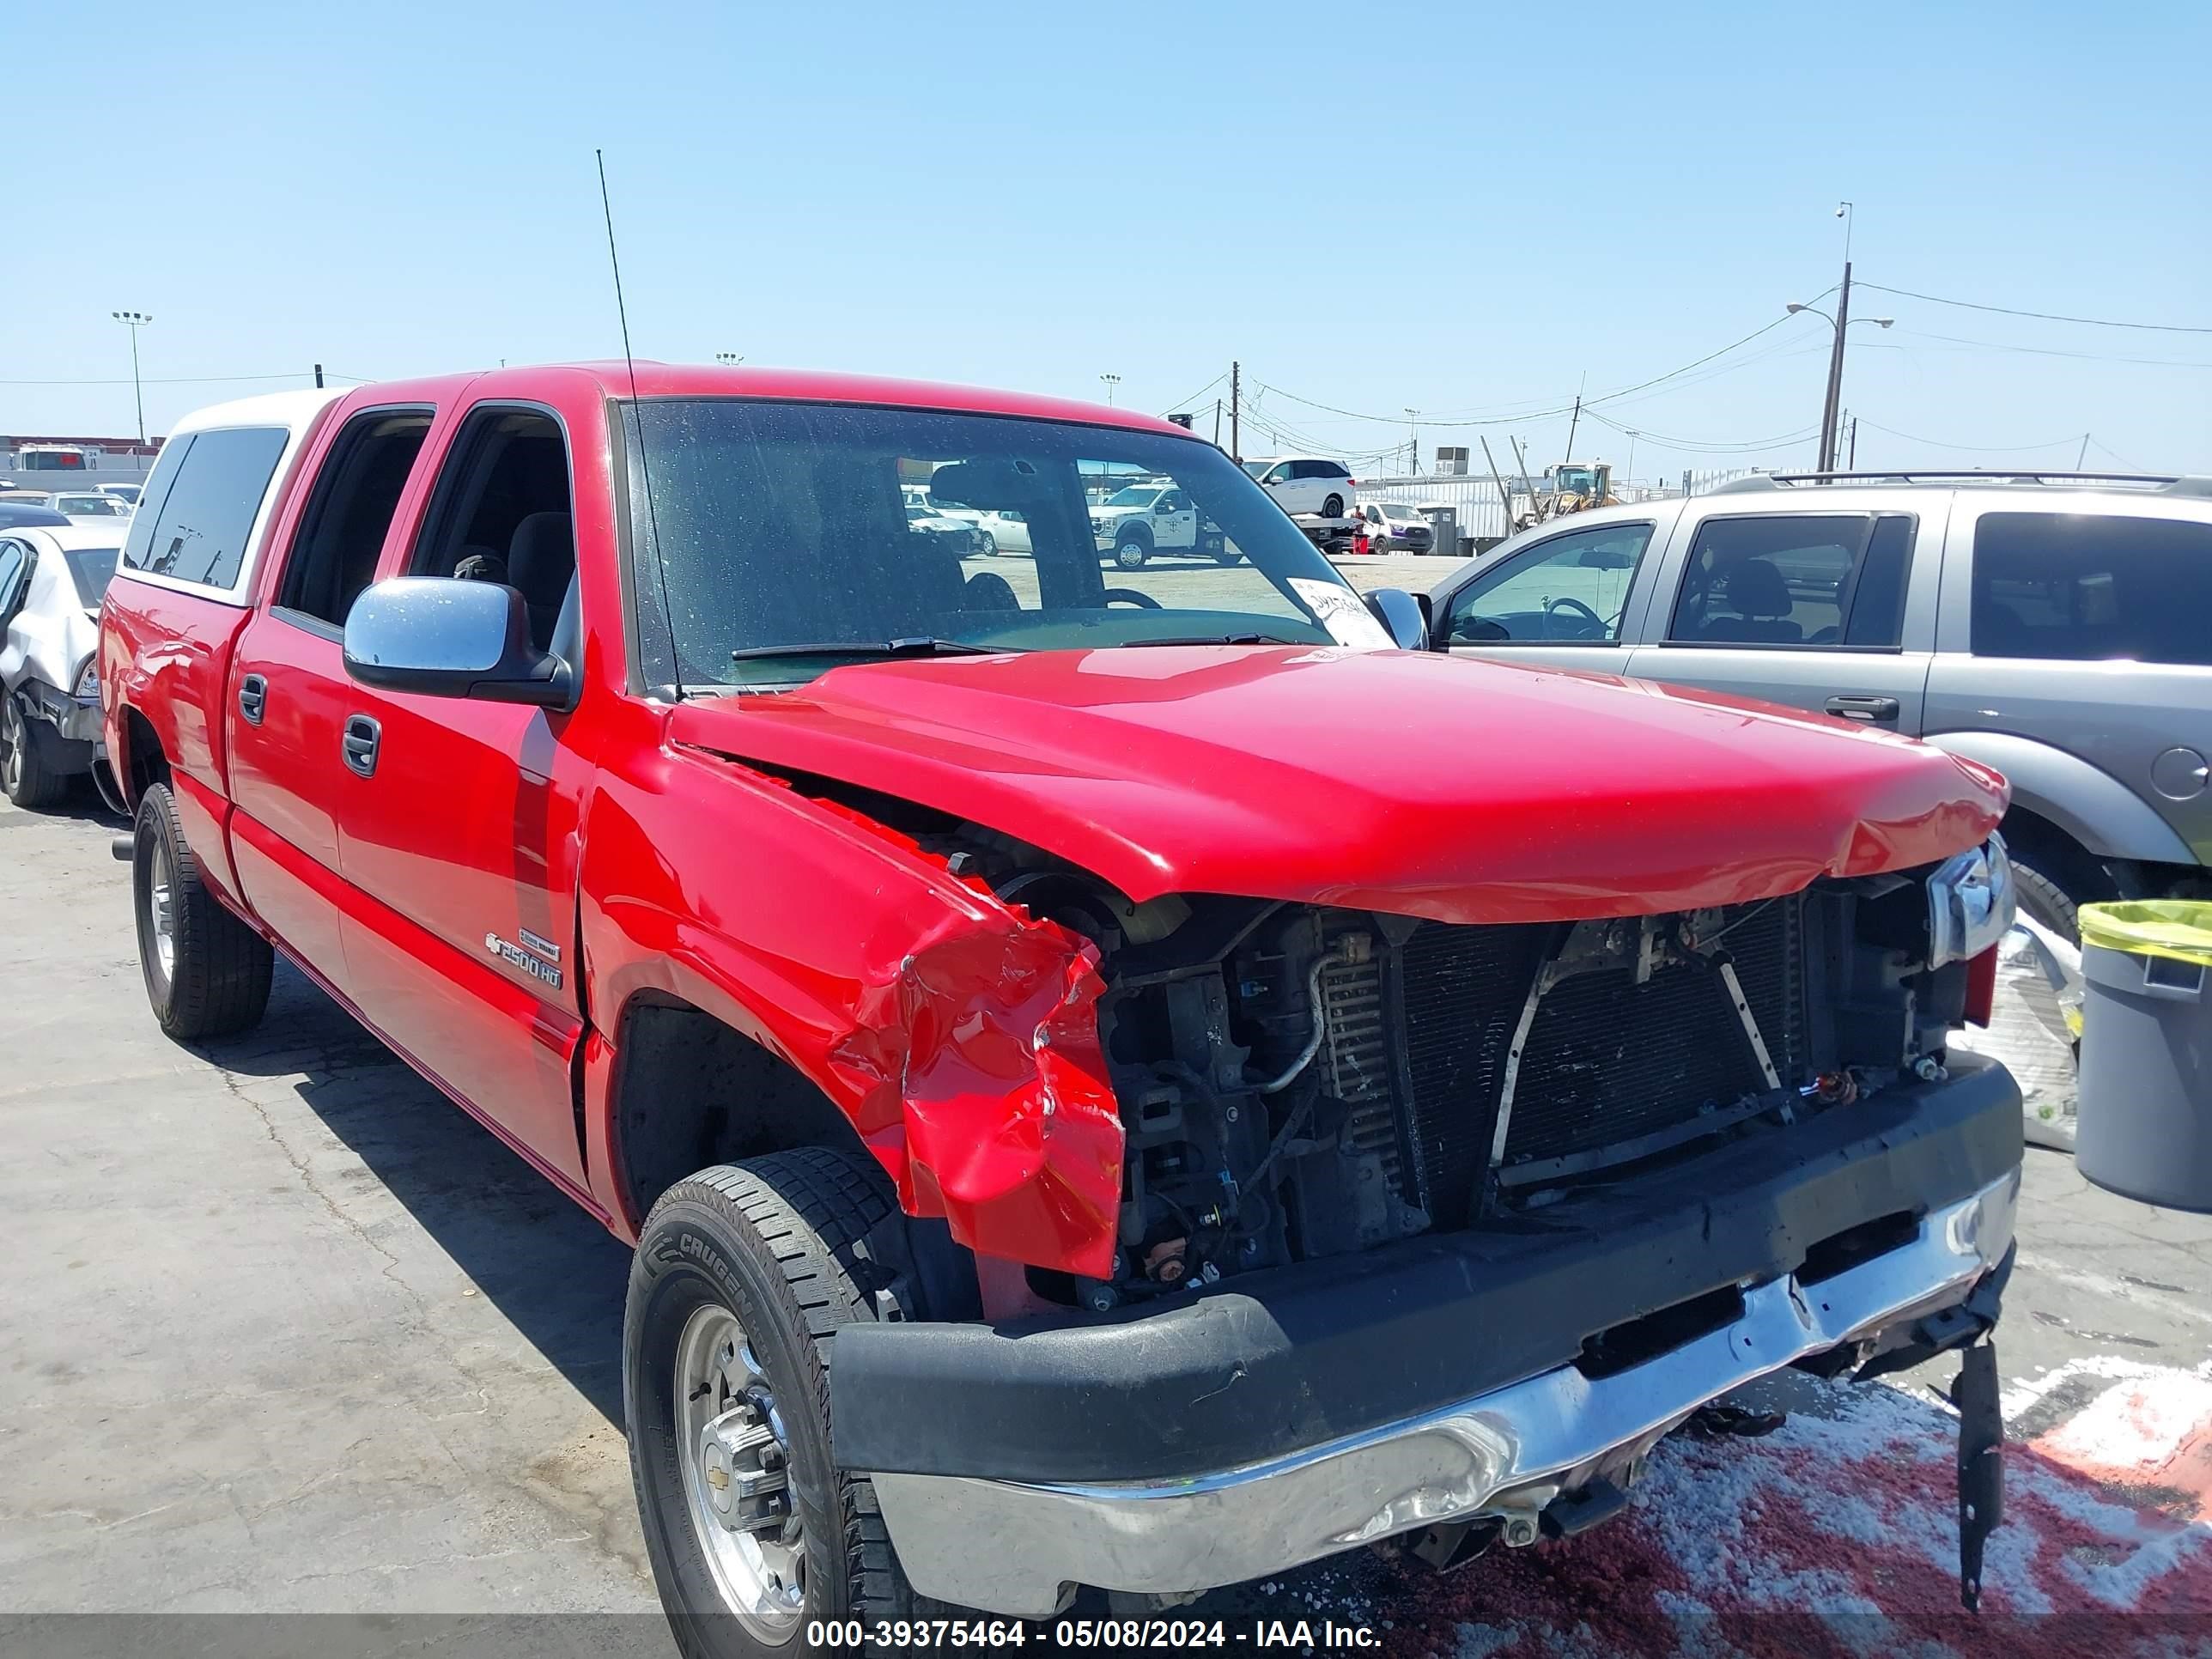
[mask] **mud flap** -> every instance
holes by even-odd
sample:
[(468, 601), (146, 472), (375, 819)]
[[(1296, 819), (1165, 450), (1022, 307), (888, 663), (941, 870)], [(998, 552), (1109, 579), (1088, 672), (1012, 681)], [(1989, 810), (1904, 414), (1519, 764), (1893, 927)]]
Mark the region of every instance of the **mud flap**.
[(2002, 1455), (2003, 1431), (1994, 1346), (1983, 1341), (1963, 1351), (1961, 1371), (1953, 1391), (1953, 1402), (1959, 1412), (1958, 1485), (1961, 1603), (1970, 1611), (1978, 1611), (1985, 1540), (2002, 1519), (2003, 1474)]

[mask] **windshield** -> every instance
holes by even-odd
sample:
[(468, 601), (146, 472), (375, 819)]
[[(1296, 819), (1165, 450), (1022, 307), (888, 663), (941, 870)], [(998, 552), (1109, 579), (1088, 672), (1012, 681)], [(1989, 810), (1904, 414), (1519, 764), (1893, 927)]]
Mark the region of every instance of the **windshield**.
[(1161, 492), (1159, 487), (1146, 487), (1131, 486), (1119, 490), (1107, 499), (1105, 505), (1117, 507), (1149, 507)]
[(1403, 503), (1379, 503), (1379, 509), (1386, 518), (1395, 520), (1418, 520), (1419, 515), (1415, 509)]
[[(917, 647), (1028, 650), (1226, 641), (1383, 645), (1388, 639), (1342, 579), (1269, 499), (1211, 444), (1157, 434), (1000, 416), (720, 398), (653, 400), (626, 410), (641, 653), (649, 681), (696, 687), (790, 684), (847, 659)], [(1118, 531), (1091, 523), (1091, 483), (1135, 471), (1157, 481), (1138, 490), (1144, 501), (1173, 488), (1197, 510)], [(926, 489), (934, 502), (1019, 514), (1028, 531), (1018, 550), (970, 528), (931, 535), (911, 529), (904, 489)]]
[(84, 516), (125, 516), (126, 509), (123, 504), (104, 495), (64, 495), (52, 497), (54, 509), (68, 515)]
[(1267, 460), (1246, 460), (1242, 464), (1243, 471), (1255, 479), (1261, 477), (1273, 463)]
[(65, 550), (64, 556), (83, 605), (88, 609), (98, 608), (116, 569), (119, 550), (116, 548)]

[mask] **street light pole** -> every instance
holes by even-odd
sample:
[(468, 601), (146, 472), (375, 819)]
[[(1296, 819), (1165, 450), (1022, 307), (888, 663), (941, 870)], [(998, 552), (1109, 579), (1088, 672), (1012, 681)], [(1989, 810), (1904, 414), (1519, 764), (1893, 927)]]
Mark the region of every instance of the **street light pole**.
[(1106, 386), (1107, 399), (1109, 407), (1114, 404), (1115, 388), (1121, 378), (1118, 374), (1106, 373), (1098, 376)]
[(742, 355), (726, 351), (717, 351), (715, 355), (715, 361), (718, 365), (728, 367), (740, 365), (744, 360)]
[(1409, 406), (1401, 406), (1409, 419), (1409, 444), (1408, 447), (1409, 477), (1417, 477), (1419, 473), (1419, 464), (1417, 422), (1419, 410)]
[[(1850, 319), (1846, 306), (1840, 303), (1835, 318), (1803, 303), (1790, 302), (1785, 310), (1791, 314), (1807, 311), (1830, 322), (1834, 335), (1829, 374), (1824, 398), (1816, 469), (1820, 472), (1834, 471), (1842, 435), (1838, 406), (1846, 329), (1854, 319), (1886, 329), (1893, 325), (1894, 319), (1885, 316)], [(1843, 296), (1848, 301), (1850, 266), (1847, 260), (1843, 280)]]
[(131, 331), (135, 404), (137, 420), (138, 443), (142, 449), (146, 441), (145, 427), (143, 408), (143, 392), (137, 338), (138, 330), (153, 320), (151, 314), (133, 311), (117, 310), (112, 313), (113, 319), (126, 325)]

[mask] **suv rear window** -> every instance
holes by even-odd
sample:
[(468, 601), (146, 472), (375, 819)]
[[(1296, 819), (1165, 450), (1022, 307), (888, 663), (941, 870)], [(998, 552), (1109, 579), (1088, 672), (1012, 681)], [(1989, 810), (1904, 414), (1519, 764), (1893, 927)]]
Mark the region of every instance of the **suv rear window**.
[(125, 568), (217, 589), (234, 585), (242, 567), (247, 538), (289, 435), (285, 428), (252, 427), (203, 431), (165, 447), (122, 554)]
[(2154, 518), (2051, 514), (1984, 514), (1975, 529), (1970, 645), (1973, 654), (2066, 660), (2123, 659), (2186, 665), (2212, 665), (2212, 524)]
[(1699, 527), (1668, 635), (1670, 642), (1894, 649), (1900, 645), (1903, 605), (1915, 521), (1907, 515), (1794, 515), (1712, 518)]

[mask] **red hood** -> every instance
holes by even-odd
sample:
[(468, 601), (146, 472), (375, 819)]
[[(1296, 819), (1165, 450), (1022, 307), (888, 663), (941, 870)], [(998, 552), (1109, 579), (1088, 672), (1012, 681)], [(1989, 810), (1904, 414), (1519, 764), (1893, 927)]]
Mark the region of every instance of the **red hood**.
[(1996, 775), (1922, 744), (1723, 696), (1604, 676), (1416, 653), (1304, 647), (1146, 647), (873, 664), (838, 668), (798, 693), (688, 702), (672, 714), (672, 739), (769, 768), (820, 775), (936, 808), (1030, 842), (1102, 877), (1136, 901), (1168, 892), (1230, 894), (1375, 909), (1460, 922), (1502, 922), (1664, 912), (1793, 892), (1820, 876), (1868, 873), (1933, 861), (1975, 843), (1996, 823), (2007, 796)]

